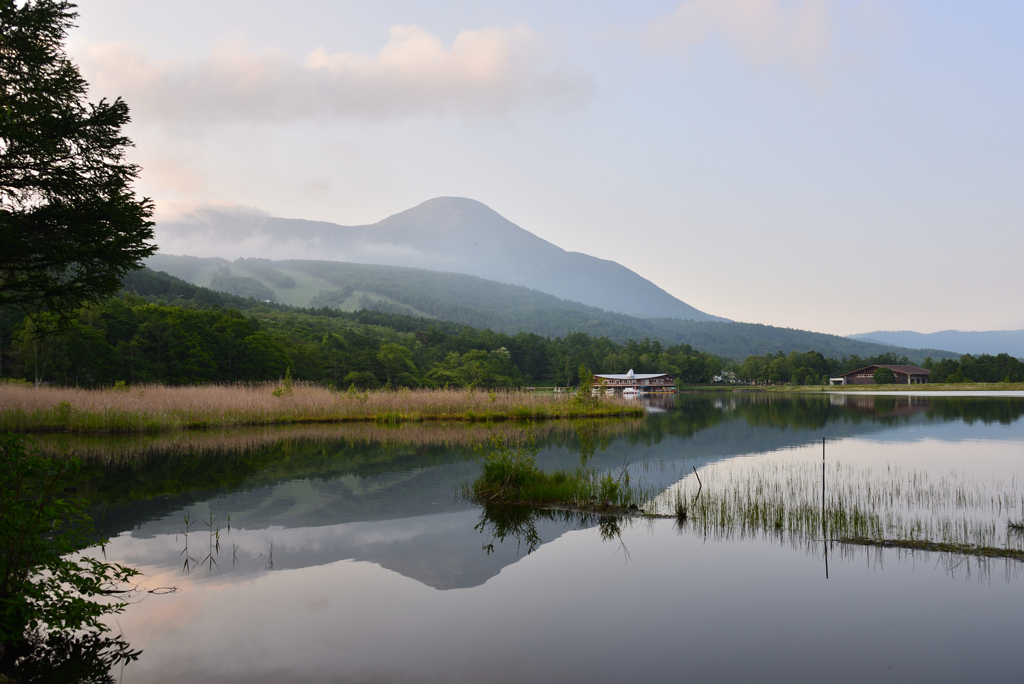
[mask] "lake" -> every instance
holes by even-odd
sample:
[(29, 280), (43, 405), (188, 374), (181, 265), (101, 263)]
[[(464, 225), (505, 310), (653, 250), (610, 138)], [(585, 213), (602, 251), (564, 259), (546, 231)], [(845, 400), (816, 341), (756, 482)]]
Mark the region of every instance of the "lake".
[[(122, 682), (576, 682), (618, 682), (655, 678), (719, 681), (1024, 681), (1024, 657), (1017, 632), (1024, 609), (1024, 563), (1014, 558), (838, 543), (835, 510), (900, 538), (950, 540), (992, 549), (1022, 549), (1021, 531), (1007, 524), (1024, 520), (1024, 396), (741, 393), (654, 397), (647, 419), (536, 425), (532, 430), (543, 469), (590, 467), (622, 474), (657, 498), (650, 505), (670, 515), (676, 500), (689, 505), (692, 519), (607, 519), (569, 511), (485, 510), (458, 497), (459, 488), (478, 474), (475, 447), (494, 433), (525, 440), (524, 426), (332, 426), (110, 439), (43, 438), (46, 448), (84, 455), (91, 501), (107, 559), (139, 568), (145, 575), (127, 610), (110, 622), (142, 656), (114, 675)], [(750, 516), (773, 496), (786, 498), (784, 523), (759, 523)], [(715, 518), (693, 518), (702, 502), (713, 502)], [(828, 516), (817, 507), (823, 478)]]

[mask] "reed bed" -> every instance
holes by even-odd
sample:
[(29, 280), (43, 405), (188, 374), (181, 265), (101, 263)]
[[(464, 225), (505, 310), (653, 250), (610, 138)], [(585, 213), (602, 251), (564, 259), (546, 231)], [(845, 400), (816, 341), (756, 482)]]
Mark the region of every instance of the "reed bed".
[(43, 452), (62, 457), (74, 455), (88, 462), (119, 463), (157, 457), (222, 453), (245, 453), (283, 443), (324, 445), (341, 441), (353, 445), (413, 446), (457, 448), (473, 448), (496, 436), (515, 442), (525, 441), (531, 433), (539, 440), (572, 436), (579, 430), (594, 432), (601, 438), (608, 438), (639, 429), (641, 420), (575, 420), (549, 421), (527, 425), (516, 420), (493, 423), (459, 421), (382, 424), (369, 421), (337, 424), (306, 424), (222, 429), (167, 431), (154, 434), (86, 435), (58, 432), (37, 434), (33, 438)]
[(761, 461), (743, 465), (719, 464), (706, 467), (658, 495), (644, 508), (651, 513), (674, 514), (682, 527), (748, 536), (800, 537), (857, 544), (1024, 559), (1024, 536), (1014, 531), (1024, 509), (1024, 492), (1020, 478), (979, 480), (963, 470), (935, 473), (889, 465), (884, 471), (833, 461), (826, 466), (824, 503), (822, 497), (822, 465), (800, 461)]
[(283, 388), (274, 383), (260, 383), (175, 387), (154, 385), (98, 390), (0, 384), (0, 431), (29, 432), (62, 431), (76, 433), (155, 433), (178, 430), (321, 423), (374, 422), (385, 424), (431, 421), (521, 421), (618, 416), (643, 416), (643, 407), (614, 398), (606, 398), (595, 404), (585, 405), (569, 397), (512, 391), (502, 392), (455, 390), (413, 390), (358, 392), (336, 392), (314, 384), (296, 382)]

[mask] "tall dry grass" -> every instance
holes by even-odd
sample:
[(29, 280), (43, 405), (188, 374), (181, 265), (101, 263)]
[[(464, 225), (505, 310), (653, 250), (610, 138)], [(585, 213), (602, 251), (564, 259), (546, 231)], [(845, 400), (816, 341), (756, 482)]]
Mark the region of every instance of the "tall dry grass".
[(281, 388), (273, 383), (248, 383), (183, 387), (148, 385), (128, 388), (96, 390), (0, 384), (0, 430), (22, 432), (68, 431), (78, 433), (139, 433), (202, 428), (367, 421), (393, 423), (432, 421), (478, 421), (529, 420), (642, 415), (643, 407), (610, 397), (595, 406), (583, 406), (567, 397), (512, 391), (416, 390), (360, 392), (335, 392), (317, 385), (295, 381), (289, 391), (279, 396)]

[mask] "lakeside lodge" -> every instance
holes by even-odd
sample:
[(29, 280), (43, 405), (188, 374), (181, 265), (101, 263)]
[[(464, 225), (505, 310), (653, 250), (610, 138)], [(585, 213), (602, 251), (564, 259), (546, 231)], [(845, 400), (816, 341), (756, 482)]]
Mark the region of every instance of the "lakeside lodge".
[(874, 377), (874, 372), (882, 367), (892, 370), (896, 377), (895, 384), (926, 384), (931, 371), (927, 369), (910, 365), (873, 364), (849, 372), (837, 377), (830, 378), (830, 385), (853, 385), (876, 384)]
[(609, 392), (620, 394), (624, 392), (635, 393), (675, 392), (674, 378), (665, 373), (645, 374), (637, 374), (631, 369), (625, 374), (604, 374), (594, 375), (593, 384), (593, 391), (600, 391), (603, 382)]

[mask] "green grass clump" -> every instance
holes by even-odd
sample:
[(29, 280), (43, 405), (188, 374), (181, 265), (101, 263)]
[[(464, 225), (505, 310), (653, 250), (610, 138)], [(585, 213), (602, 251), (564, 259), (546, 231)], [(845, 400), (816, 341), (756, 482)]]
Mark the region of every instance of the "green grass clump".
[(527, 504), (549, 506), (556, 505), (595, 511), (637, 510), (650, 494), (630, 484), (630, 477), (626, 467), (616, 476), (609, 472), (601, 473), (592, 468), (580, 467), (570, 471), (559, 470), (549, 473), (540, 469), (536, 462), (537, 447), (531, 435), (526, 441), (514, 442), (502, 436), (494, 436), (484, 445), (477, 448), (481, 464), (481, 475), (470, 485), (466, 485), (464, 491), (466, 497), (486, 505), (497, 504)]

